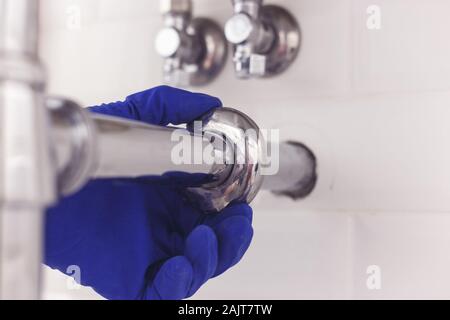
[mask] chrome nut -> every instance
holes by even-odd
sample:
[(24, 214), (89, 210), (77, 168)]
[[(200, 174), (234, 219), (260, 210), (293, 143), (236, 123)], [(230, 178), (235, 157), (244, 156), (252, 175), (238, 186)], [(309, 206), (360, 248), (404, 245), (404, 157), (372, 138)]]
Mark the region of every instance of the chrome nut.
[(51, 129), (54, 148), (53, 149), (58, 176), (57, 185), (59, 194), (66, 196), (74, 193), (80, 190), (88, 181), (92, 176), (97, 160), (97, 140), (94, 125), (88, 115), (88, 111), (80, 106), (75, 102), (67, 99), (56, 97), (47, 97), (45, 103), (48, 110), (52, 125)]
[(261, 188), (263, 181), (261, 170), (262, 149), (264, 145), (263, 138), (258, 127), (255, 122), (246, 115), (234, 109), (228, 108), (220, 108), (213, 113), (209, 118), (205, 120), (203, 130), (206, 135), (212, 135), (221, 136), (225, 138), (227, 144), (234, 148), (234, 163), (232, 166), (231, 172), (226, 180), (219, 183), (213, 183), (197, 188), (190, 188), (188, 191), (195, 202), (199, 204), (199, 207), (207, 213), (213, 213), (218, 212), (224, 209), (230, 204), (234, 202), (240, 202), (251, 203)]

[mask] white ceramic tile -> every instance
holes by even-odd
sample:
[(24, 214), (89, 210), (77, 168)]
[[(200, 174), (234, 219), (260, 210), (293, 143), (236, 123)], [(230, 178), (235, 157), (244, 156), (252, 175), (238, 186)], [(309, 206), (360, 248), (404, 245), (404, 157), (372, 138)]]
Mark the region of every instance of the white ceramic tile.
[(74, 284), (73, 279), (64, 274), (59, 271), (44, 267), (43, 270), (43, 289), (42, 298), (45, 300), (99, 300), (104, 299), (96, 293), (93, 289), (86, 287), (78, 286)]
[(348, 299), (352, 282), (348, 271), (352, 269), (347, 235), (348, 221), (347, 216), (333, 213), (315, 213), (298, 210), (286, 211), (265, 211), (264, 207), (256, 205), (254, 209), (255, 213), (255, 236), (252, 246), (242, 262), (225, 275), (211, 281), (196, 295), (196, 299), (209, 299), (217, 296), (226, 299)]
[[(313, 195), (300, 204), (310, 209), (375, 212), (385, 211), (450, 212), (450, 170), (448, 164), (450, 160), (450, 150), (447, 146), (450, 136), (450, 129), (447, 123), (450, 116), (448, 106), (450, 95), (446, 93), (438, 93), (364, 97), (348, 99), (300, 99), (296, 100), (275, 98), (263, 102), (252, 101), (250, 92), (247, 100), (244, 99), (245, 110), (264, 128), (279, 128), (282, 140), (294, 139), (306, 143), (316, 152), (319, 164), (319, 183)], [(265, 198), (266, 206), (273, 202), (278, 204), (273, 198)], [(290, 206), (289, 201), (282, 205)]]
[[(151, 39), (156, 31), (156, 25), (148, 22), (131, 24), (115, 23), (95, 25), (88, 30), (74, 32), (67, 30), (58, 30), (48, 33), (43, 40), (42, 53), (46, 61), (49, 75), (49, 92), (57, 94), (63, 94), (76, 98), (85, 104), (90, 105), (107, 101), (115, 101), (123, 98), (127, 95), (157, 85), (161, 83), (161, 65), (151, 61), (160, 61), (153, 49), (153, 40), (143, 41), (144, 36)], [(129, 37), (130, 32), (141, 36)]]
[[(448, 251), (450, 246), (450, 238), (448, 232), (450, 225), (450, 216), (446, 214), (403, 214), (375, 215), (359, 215), (355, 217), (353, 245), (355, 254), (354, 278), (355, 298), (364, 299), (450, 299), (450, 278), (448, 272), (450, 268), (450, 255)], [(366, 284), (367, 278), (367, 266), (376, 265), (381, 269), (381, 290), (369, 290)]]
[(41, 0), (41, 23), (44, 34), (47, 30), (56, 29), (63, 29), (75, 31), (88, 29), (89, 27), (98, 22), (99, 4), (98, 0)]
[[(450, 89), (450, 42), (445, 40), (445, 36), (450, 28), (450, 21), (446, 15), (450, 8), (450, 2), (445, 0), (432, 0), (428, 1), (414, 0), (401, 0), (397, 1), (385, 0), (353, 0), (353, 23), (354, 41), (353, 45), (354, 63), (354, 86), (357, 91), (364, 92), (426, 91), (445, 90)], [(366, 11), (369, 6), (375, 4), (381, 9), (381, 30), (369, 30), (366, 25), (368, 17)]]
[(159, 6), (159, 1), (151, 0), (134, 0), (130, 1), (118, 0), (95, 0), (99, 2), (99, 20), (103, 22), (109, 21), (120, 22), (131, 22), (152, 20), (156, 19), (158, 20), (162, 19), (160, 15)]

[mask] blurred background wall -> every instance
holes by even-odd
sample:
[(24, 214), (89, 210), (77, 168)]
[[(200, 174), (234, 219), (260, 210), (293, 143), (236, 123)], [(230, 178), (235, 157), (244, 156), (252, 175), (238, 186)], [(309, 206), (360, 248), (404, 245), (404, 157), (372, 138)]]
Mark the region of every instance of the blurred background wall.
[[(315, 151), (320, 163), (320, 180), (314, 194), (305, 201), (295, 202), (263, 193), (254, 201), (255, 221), (255, 240), (245, 259), (227, 274), (209, 282), (194, 298), (217, 299), (253, 299), (450, 298), (450, 133), (450, 42), (448, 38), (450, 1), (440, 0), (273, 0), (266, 2), (285, 6), (299, 19), (303, 34), (303, 45), (297, 63), (281, 76), (270, 80), (241, 81), (235, 78), (230, 56), (228, 66), (213, 84), (195, 90), (219, 96), (226, 106), (238, 108), (252, 116), (263, 128), (279, 128), (283, 139), (303, 141)], [(157, 0), (42, 0), (42, 57), (47, 66), (49, 77), (49, 92), (75, 98), (86, 106), (123, 99), (127, 95), (162, 83), (162, 61), (154, 49), (154, 38), (162, 23)], [(89, 289), (73, 289), (62, 274), (45, 269), (45, 297), (63, 299), (99, 298)], [(194, 0), (195, 14), (213, 18), (223, 25), (233, 12), (229, 0)], [(370, 29), (367, 24), (371, 16), (366, 9), (375, 4), (381, 11), (381, 29)], [(371, 282), (381, 270), (381, 289)]]

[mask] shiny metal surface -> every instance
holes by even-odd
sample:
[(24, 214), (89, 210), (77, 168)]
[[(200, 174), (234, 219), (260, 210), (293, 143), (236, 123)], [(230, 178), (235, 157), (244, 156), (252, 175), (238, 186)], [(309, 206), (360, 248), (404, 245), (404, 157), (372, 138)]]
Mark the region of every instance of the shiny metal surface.
[(295, 18), (286, 10), (278, 6), (269, 5), (263, 6), (263, 0), (232, 0), (235, 15), (229, 19), (225, 26), (225, 34), (228, 41), (234, 45), (234, 52), (233, 61), (235, 65), (236, 74), (240, 78), (263, 77), (269, 77), (281, 74), (294, 62), (298, 55), (301, 43), (301, 35), (300, 28)]
[(161, 10), (164, 16), (164, 27), (158, 34), (155, 40), (155, 46), (156, 50), (161, 57), (165, 59), (163, 70), (165, 82), (177, 86), (199, 86), (204, 85), (212, 81), (221, 71), (225, 65), (228, 49), (226, 40), (219, 25), (210, 19), (200, 18), (192, 19), (192, 4), (190, 0), (161, 0)]
[(0, 236), (1, 246), (1, 291), (0, 300), (35, 300), (40, 298), (41, 292), (42, 245), (44, 228), (43, 223), (43, 207), (40, 205), (33, 206), (29, 204), (12, 204), (14, 205), (5, 204), (0, 208), (1, 214), (1, 221), (2, 227)]
[(317, 182), (317, 173), (318, 167), (317, 160), (313, 152), (301, 143), (289, 141), (291, 142), (284, 142), (279, 145), (279, 170), (277, 174), (273, 175), (266, 175), (262, 187), (262, 189), (271, 191), (278, 195), (287, 196), (296, 199), (300, 199), (309, 195), (315, 187)]
[[(53, 131), (58, 166), (60, 191), (65, 195), (78, 190), (89, 178), (122, 177), (135, 177), (159, 175), (169, 172), (203, 173), (211, 175), (214, 180), (200, 187), (189, 189), (189, 193), (200, 208), (207, 212), (218, 212), (234, 201), (251, 202), (262, 186), (268, 190), (295, 198), (306, 196), (315, 185), (316, 167), (314, 155), (303, 145), (291, 143), (280, 144), (280, 170), (276, 176), (264, 176), (262, 171), (265, 143), (257, 125), (246, 115), (234, 109), (222, 108), (207, 116), (197, 130), (192, 123), (186, 130), (148, 125), (143, 123), (90, 113), (70, 101), (65, 100), (49, 99), (48, 103), (51, 108)], [(190, 154), (184, 163), (174, 162), (174, 150), (181, 150)], [(210, 150), (213, 156), (211, 161), (206, 161), (205, 150)], [(190, 141), (188, 145), (179, 143), (186, 138)], [(177, 138), (173, 139), (176, 131)]]
[(233, 44), (237, 45), (245, 41), (249, 40), (250, 37), (254, 29), (254, 26), (250, 17), (246, 14), (238, 13), (231, 18), (225, 25), (225, 35), (228, 41)]
[[(197, 173), (217, 175), (228, 169), (224, 166), (219, 167), (203, 162), (203, 151), (207, 149), (213, 149), (209, 142), (201, 136), (194, 135), (189, 132), (178, 129), (148, 125), (143, 123), (94, 114), (90, 114), (95, 130), (97, 145), (97, 160), (93, 177), (134, 177), (160, 175), (169, 172), (176, 172)], [(181, 146), (180, 141), (185, 138), (190, 142), (191, 148), (182, 151), (190, 154), (184, 163), (175, 163), (173, 156), (174, 150)], [(177, 139), (173, 139), (175, 130), (177, 134)]]
[[(212, 212), (222, 210), (232, 202), (236, 201), (250, 203), (259, 191), (262, 184), (263, 178), (260, 171), (260, 164), (261, 148), (264, 143), (258, 127), (248, 116), (236, 110), (228, 108), (221, 108), (214, 112), (210, 118), (205, 120), (204, 127), (205, 133), (212, 135), (222, 135), (230, 146), (234, 151), (232, 172), (224, 182), (206, 185), (200, 188), (191, 188), (190, 191), (202, 208)], [(246, 135), (249, 131), (254, 134)]]
[(289, 67), (297, 58), (301, 44), (301, 33), (299, 25), (295, 18), (286, 9), (273, 5), (267, 5), (262, 8), (261, 13), (261, 17), (263, 24), (266, 23), (275, 31), (276, 36), (276, 40), (273, 47), (266, 53), (267, 59), (266, 72), (265, 76), (269, 77), (278, 75), (286, 71)]
[(263, 169), (265, 163), (266, 143), (256, 123), (246, 115), (234, 109), (228, 108), (223, 108), (218, 110), (209, 118), (205, 120), (203, 128), (206, 135), (214, 136), (225, 136), (224, 140), (229, 144), (228, 150), (234, 150), (233, 160), (234, 166), (229, 176), (219, 183), (213, 183), (197, 188), (191, 188), (190, 192), (203, 209), (213, 212), (220, 211), (234, 201), (251, 203), (261, 189), (268, 190), (282, 196), (287, 196), (297, 200), (309, 195), (315, 187), (317, 180), (317, 161), (312, 151), (302, 144), (294, 142), (284, 142), (278, 146), (279, 154), (273, 155), (279, 158), (279, 171), (273, 175), (266, 175)]
[(160, 30), (156, 38), (155, 42), (155, 46), (157, 51), (160, 56), (164, 58), (168, 58), (175, 54), (180, 48), (182, 42), (181, 37), (179, 33), (175, 28), (167, 27)]
[(185, 13), (189, 14), (192, 10), (192, 1), (190, 0), (160, 0), (160, 9), (162, 14), (177, 13)]
[[(139, 122), (92, 113), (82, 108), (72, 101), (65, 99), (52, 97), (47, 99), (47, 105), (50, 111), (52, 123), (52, 140), (54, 144), (58, 175), (58, 184), (60, 193), (67, 195), (79, 190), (90, 178), (108, 178), (137, 177), (159, 175), (169, 172), (177, 172), (209, 174), (218, 182), (228, 175), (232, 168), (224, 160), (232, 150), (214, 148), (208, 138), (202, 136), (202, 131), (196, 132), (166, 127), (154, 126)], [(181, 147), (183, 147), (183, 163), (174, 160)], [(212, 161), (206, 161), (206, 150), (212, 150), (211, 155)]]
[(34, 0), (28, 1), (23, 0), (13, 1), (3, 0), (0, 2), (1, 22), (1, 31), (0, 50), (3, 52), (8, 52), (9, 54), (28, 55), (32, 57), (36, 56), (38, 41), (37, 33), (32, 29), (37, 26), (37, 21), (38, 17), (34, 14), (38, 11), (39, 1)]
[(49, 111), (51, 122), (51, 133), (50, 138), (52, 142), (55, 167), (57, 174), (57, 184), (59, 194), (68, 195), (80, 190), (91, 177), (95, 169), (97, 154), (97, 139), (94, 126), (89, 117), (88, 112), (72, 101), (63, 98), (53, 97), (46, 98), (46, 105)]
[(245, 12), (254, 18), (258, 18), (259, 12), (263, 4), (263, 0), (232, 0), (233, 7), (235, 13), (244, 12)]
[(48, 137), (48, 116), (43, 99), (45, 80), (44, 73), (37, 56), (38, 30), (38, 16), (39, 0), (0, 0), (0, 171), (0, 299), (38, 299), (40, 290), (40, 275), (42, 256), (42, 222), (44, 209), (53, 202), (55, 197), (55, 174), (53, 170)]

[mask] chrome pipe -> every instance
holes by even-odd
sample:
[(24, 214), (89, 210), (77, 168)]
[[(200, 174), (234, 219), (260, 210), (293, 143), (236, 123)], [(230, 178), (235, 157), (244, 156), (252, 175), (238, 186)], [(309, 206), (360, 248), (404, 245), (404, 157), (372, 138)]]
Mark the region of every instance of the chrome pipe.
[[(181, 129), (154, 126), (141, 123), (92, 114), (91, 116), (97, 133), (98, 159), (93, 177), (133, 177), (159, 175), (169, 172), (181, 172), (197, 174), (213, 174), (215, 164), (203, 162), (203, 151), (214, 147), (202, 135), (196, 135)], [(181, 157), (182, 152), (187, 154), (181, 162), (174, 158)], [(177, 145), (184, 148), (177, 150)], [(182, 142), (186, 139), (187, 144)]]
[[(59, 191), (66, 195), (77, 191), (91, 178), (109, 178), (155, 176), (170, 172), (180, 172), (209, 175), (211, 180), (198, 187), (187, 190), (205, 212), (218, 212), (234, 201), (244, 201), (250, 203), (261, 188), (297, 199), (307, 196), (315, 186), (316, 178), (316, 161), (312, 152), (302, 144), (289, 142), (278, 145), (271, 143), (272, 149), (277, 151), (272, 156), (278, 165), (276, 170), (264, 170), (264, 158), (265, 144), (257, 126), (250, 118), (236, 110), (225, 108), (219, 109), (201, 121), (197, 127), (188, 126), (189, 130), (156, 126), (134, 121), (92, 113), (68, 100), (53, 98), (47, 100), (47, 105), (50, 109), (59, 180)], [(254, 135), (244, 136), (247, 131), (254, 132)], [(182, 162), (178, 157), (183, 153)]]
[(1, 224), (1, 259), (0, 263), (1, 271), (1, 300), (35, 300), (40, 298), (41, 290), (42, 241), (43, 239), (43, 207), (40, 205), (33, 206), (28, 204), (22, 205), (4, 205), (0, 208)]
[[(89, 112), (70, 100), (55, 98), (48, 98), (46, 104), (50, 111), (52, 126), (52, 136), (59, 179), (59, 189), (62, 194), (67, 195), (79, 190), (91, 178), (114, 178), (156, 176), (171, 172), (178, 172), (209, 175), (212, 181), (219, 182), (227, 178), (231, 171), (232, 165), (233, 150), (225, 144), (221, 137), (203, 134), (201, 124), (195, 129), (190, 130), (157, 126)], [(219, 148), (220, 143), (223, 147)]]
[(33, 0), (30, 1), (24, 0), (13, 1), (9, 0), (2, 0), (0, 2), (1, 22), (0, 51), (9, 55), (15, 54), (21, 56), (26, 55), (33, 58), (36, 56), (38, 45), (38, 13), (39, 1)]
[(0, 299), (38, 299), (40, 291), (40, 275), (42, 256), (42, 222), (44, 209), (53, 202), (55, 197), (54, 173), (50, 155), (47, 110), (44, 105), (43, 94), (45, 83), (44, 73), (38, 59), (38, 13), (39, 0), (0, 0), (0, 171)]
[(263, 190), (268, 190), (280, 195), (288, 196), (294, 199), (300, 199), (309, 195), (313, 190), (317, 181), (317, 161), (315, 156), (311, 150), (303, 144), (295, 142), (283, 142), (277, 147), (279, 155), (279, 168), (277, 173), (273, 175), (266, 175), (262, 187)]

